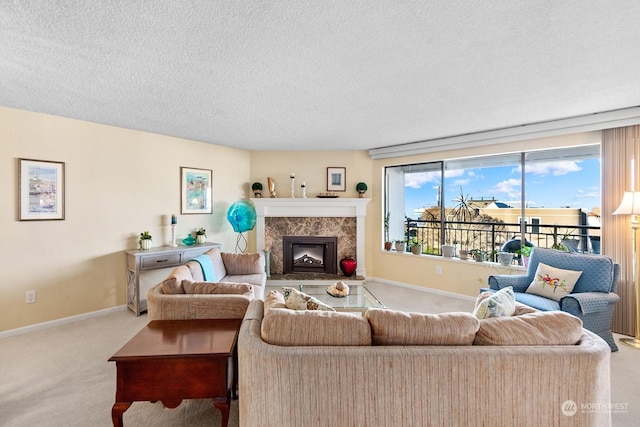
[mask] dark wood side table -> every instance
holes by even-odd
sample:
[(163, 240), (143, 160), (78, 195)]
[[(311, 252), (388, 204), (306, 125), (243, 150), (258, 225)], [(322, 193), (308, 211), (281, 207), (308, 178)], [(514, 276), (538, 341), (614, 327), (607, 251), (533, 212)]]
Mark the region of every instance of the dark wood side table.
[[(227, 426), (231, 394), (236, 398), (237, 382), (238, 378), (236, 341), (242, 319), (201, 319), (199, 320), (160, 320), (152, 321), (147, 325), (108, 360), (116, 363), (117, 375), (116, 398), (112, 410), (112, 418), (114, 426), (123, 426), (123, 414), (134, 401), (162, 401), (167, 408), (175, 408), (185, 399), (211, 398), (213, 405), (222, 412), (222, 427)], [(233, 360), (232, 382), (229, 381), (229, 357)]]

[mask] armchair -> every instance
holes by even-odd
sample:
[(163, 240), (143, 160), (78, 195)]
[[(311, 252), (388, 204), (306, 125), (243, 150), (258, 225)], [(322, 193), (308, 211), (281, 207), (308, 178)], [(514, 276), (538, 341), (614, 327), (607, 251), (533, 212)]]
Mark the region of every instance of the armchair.
[[(567, 312), (583, 320), (583, 327), (597, 334), (608, 343), (612, 351), (618, 351), (610, 327), (614, 305), (619, 300), (619, 296), (615, 293), (619, 274), (619, 265), (613, 262), (611, 258), (603, 255), (593, 255), (571, 252), (564, 252), (551, 249), (537, 248), (531, 254), (526, 275), (493, 275), (488, 277), (488, 283), (491, 290), (498, 290), (512, 285), (517, 301), (543, 311), (559, 310)], [(525, 292), (534, 279), (538, 266), (540, 262), (553, 267), (568, 270), (583, 271), (571, 293), (563, 297), (558, 301)]]

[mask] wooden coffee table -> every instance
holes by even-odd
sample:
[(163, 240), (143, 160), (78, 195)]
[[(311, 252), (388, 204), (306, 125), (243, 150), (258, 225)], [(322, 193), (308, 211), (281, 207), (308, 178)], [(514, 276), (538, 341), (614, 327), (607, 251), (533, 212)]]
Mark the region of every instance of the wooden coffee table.
[[(237, 354), (236, 341), (242, 319), (201, 319), (199, 320), (162, 320), (152, 321), (111, 357), (108, 361), (115, 361), (117, 369), (117, 383), (115, 403), (112, 409), (112, 418), (114, 426), (123, 426), (123, 414), (134, 401), (162, 401), (167, 408), (175, 408), (185, 399), (211, 398), (213, 405), (222, 412), (222, 427), (228, 424), (230, 395), (237, 399)], [(229, 358), (233, 359), (233, 379), (229, 388)]]

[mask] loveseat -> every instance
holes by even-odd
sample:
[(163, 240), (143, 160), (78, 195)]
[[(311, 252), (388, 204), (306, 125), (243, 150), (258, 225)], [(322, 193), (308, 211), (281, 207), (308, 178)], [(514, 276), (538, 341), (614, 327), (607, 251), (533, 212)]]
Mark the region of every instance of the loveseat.
[[(601, 336), (609, 345), (612, 351), (618, 351), (611, 329), (612, 311), (619, 298), (616, 292), (620, 266), (607, 256), (568, 252), (542, 248), (535, 248), (531, 254), (526, 275), (493, 275), (488, 277), (489, 288), (495, 291), (511, 286), (514, 291), (516, 300), (539, 310), (559, 310), (567, 312), (581, 319), (585, 328)], [(551, 276), (562, 281), (567, 273), (576, 271), (579, 277), (573, 286), (565, 292), (559, 287), (554, 288), (551, 284), (532, 292), (531, 286), (536, 278), (541, 264), (551, 267), (557, 273)]]
[[(272, 302), (270, 292), (264, 300), (251, 300), (240, 329), (238, 341), (239, 360), (240, 426), (425, 426), (429, 425), (520, 426), (609, 426), (612, 419), (605, 406), (610, 403), (610, 352), (606, 342), (591, 332), (582, 328), (579, 319), (565, 313), (544, 313), (520, 305), (517, 317), (478, 320), (469, 313), (447, 313), (439, 315), (423, 315), (383, 309), (368, 309), (364, 315), (322, 311), (287, 310), (278, 302)], [(530, 319), (546, 325), (559, 323), (546, 321), (547, 317), (573, 324), (569, 334), (552, 328), (546, 329), (553, 337), (544, 345), (525, 345), (532, 337)], [(553, 344), (573, 334), (574, 344)], [(521, 345), (499, 345), (501, 339), (511, 339)], [(544, 326), (533, 339), (547, 339)]]
[(264, 256), (259, 253), (239, 254), (222, 252), (219, 248), (214, 248), (203, 254), (210, 259), (211, 270), (206, 281), (204, 276), (206, 272), (202, 261), (191, 260), (176, 268), (161, 282), (147, 291), (148, 313), (149, 320), (224, 318), (243, 318), (250, 301), (255, 298), (263, 298), (266, 281), (265, 263)]

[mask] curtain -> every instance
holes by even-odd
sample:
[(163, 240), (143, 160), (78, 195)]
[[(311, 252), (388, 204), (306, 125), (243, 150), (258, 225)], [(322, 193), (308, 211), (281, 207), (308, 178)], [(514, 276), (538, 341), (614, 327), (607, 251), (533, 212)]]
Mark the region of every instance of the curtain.
[[(630, 215), (611, 215), (620, 203), (625, 191), (640, 190), (640, 182), (638, 178), (640, 137), (640, 125), (621, 128), (604, 130), (602, 142), (602, 208), (601, 215), (602, 237), (602, 253), (611, 257), (615, 262), (619, 263), (621, 268), (617, 291), (620, 299), (614, 310), (611, 328), (615, 332), (635, 336), (635, 319), (636, 314), (633, 269), (633, 238)], [(634, 164), (632, 178), (632, 159)], [(640, 240), (640, 231), (637, 236)]]

